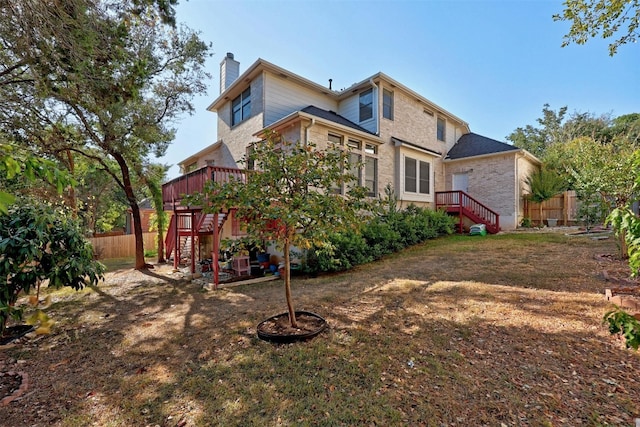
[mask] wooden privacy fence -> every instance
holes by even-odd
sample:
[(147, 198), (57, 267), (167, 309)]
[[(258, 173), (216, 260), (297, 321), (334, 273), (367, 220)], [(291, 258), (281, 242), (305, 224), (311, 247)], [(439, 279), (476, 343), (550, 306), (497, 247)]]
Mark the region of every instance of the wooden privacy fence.
[[(94, 253), (98, 259), (118, 258), (135, 257), (135, 237), (132, 233), (128, 235), (123, 235), (99, 237), (89, 238), (94, 250)], [(144, 246), (145, 250), (156, 250), (156, 237), (157, 233), (153, 232), (154, 233), (143, 233)]]
[(578, 202), (575, 191), (571, 190), (557, 195), (550, 199), (542, 203), (542, 217), (540, 217), (540, 204), (524, 199), (524, 216), (530, 218), (533, 224), (540, 224), (541, 221), (546, 224), (548, 219), (557, 219), (557, 225), (576, 225), (579, 221), (577, 214), (578, 206)]

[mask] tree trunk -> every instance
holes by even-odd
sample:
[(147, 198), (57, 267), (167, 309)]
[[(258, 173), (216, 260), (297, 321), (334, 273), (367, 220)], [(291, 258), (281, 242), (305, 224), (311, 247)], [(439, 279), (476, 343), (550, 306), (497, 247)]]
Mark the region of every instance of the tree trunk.
[[(73, 185), (70, 185), (68, 190), (69, 192), (69, 198), (72, 211), (72, 215), (74, 219), (78, 217), (78, 210), (76, 197), (75, 192)], [(75, 171), (75, 165), (73, 157), (71, 150), (67, 149), (66, 151), (69, 168), (70, 173), (72, 177), (74, 177)]]
[(540, 201), (539, 204), (539, 213), (540, 223), (540, 227), (543, 227), (544, 225), (543, 214), (543, 210), (542, 201)]
[(157, 262), (160, 263), (164, 263), (166, 262), (165, 253), (164, 242), (164, 238), (163, 229), (164, 225), (163, 223), (161, 228), (160, 223), (159, 221), (159, 226), (157, 234), (158, 241), (157, 250)]
[(290, 321), (290, 323), (293, 328), (297, 328), (297, 320), (295, 315), (295, 311), (293, 305), (290, 282), (290, 241), (288, 237), (285, 239), (284, 250), (284, 257), (285, 267), (284, 276), (285, 290), (286, 298)]
[(123, 189), (132, 212), (132, 218), (135, 240), (135, 270), (141, 270), (147, 268), (144, 256), (144, 243), (140, 210), (135, 195), (131, 180), (129, 168), (123, 156), (119, 153), (111, 153), (119, 165), (121, 170), (122, 176)]
[(147, 185), (152, 194), (152, 198), (154, 203), (154, 207), (156, 211), (157, 223), (158, 230), (157, 231), (157, 237), (158, 241), (157, 246), (157, 263), (165, 263), (164, 238), (165, 216), (164, 211), (162, 191), (155, 182)]

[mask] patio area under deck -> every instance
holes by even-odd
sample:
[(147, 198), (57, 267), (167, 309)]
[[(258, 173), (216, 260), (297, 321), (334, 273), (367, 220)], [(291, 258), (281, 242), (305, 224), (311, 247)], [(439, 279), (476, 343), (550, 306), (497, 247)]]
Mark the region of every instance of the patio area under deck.
[[(202, 206), (194, 206), (185, 204), (185, 196), (203, 192), (207, 182), (211, 181), (224, 183), (234, 179), (246, 183), (246, 172), (241, 169), (207, 166), (164, 183), (162, 189), (164, 211), (172, 211), (172, 215), (165, 241), (165, 246), (168, 254), (173, 252), (173, 258), (174, 268), (178, 268), (182, 256), (181, 247), (185, 244), (190, 246), (189, 251), (192, 274), (196, 272), (196, 238), (199, 246), (201, 237), (211, 235), (213, 243), (212, 254), (211, 252), (214, 288), (217, 288), (220, 282), (220, 268), (219, 263), (221, 231), (227, 219), (233, 217), (234, 209), (226, 212), (205, 213)], [(236, 219), (233, 224), (233, 235), (237, 235), (238, 224)]]

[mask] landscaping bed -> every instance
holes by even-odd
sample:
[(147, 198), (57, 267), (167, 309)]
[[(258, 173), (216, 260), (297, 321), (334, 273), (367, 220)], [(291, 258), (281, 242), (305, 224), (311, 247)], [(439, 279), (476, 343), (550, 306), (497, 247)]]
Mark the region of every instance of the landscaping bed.
[(455, 236), (434, 240), (345, 273), (292, 281), (296, 309), (317, 313), (327, 320), (330, 328), (312, 340), (294, 344), (273, 344), (256, 338), (256, 325), (267, 317), (286, 311), (282, 281), (272, 281), (206, 292), (199, 286), (176, 278), (169, 266), (158, 266), (149, 274), (126, 269), (108, 273), (106, 284), (77, 293), (67, 290), (54, 293), (49, 315), (58, 322), (51, 335), (25, 336), (0, 349), (0, 371), (28, 374), (30, 389), (2, 408), (2, 425), (104, 426), (317, 425), (457, 425), (633, 425), (640, 412), (640, 354), (630, 350), (602, 324), (602, 315), (613, 306), (603, 296), (608, 283), (602, 271), (625, 271), (625, 262), (601, 254), (616, 254), (615, 242), (551, 233), (517, 233), (483, 237)]

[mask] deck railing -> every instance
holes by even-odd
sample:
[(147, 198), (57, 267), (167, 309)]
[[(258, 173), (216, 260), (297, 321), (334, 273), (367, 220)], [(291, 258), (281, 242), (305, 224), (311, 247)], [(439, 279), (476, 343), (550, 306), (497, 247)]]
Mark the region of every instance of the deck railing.
[(227, 182), (233, 179), (240, 180), (244, 182), (246, 178), (246, 171), (241, 169), (212, 166), (207, 166), (176, 178), (164, 184), (162, 188), (164, 210), (170, 210), (179, 209), (184, 196), (202, 192), (206, 182), (210, 181), (221, 182)]
[(490, 232), (498, 232), (500, 228), (499, 221), (499, 214), (484, 205), (473, 198), (463, 191), (447, 191), (436, 193), (436, 209), (444, 208), (449, 212), (457, 212), (460, 214), (464, 214), (482, 221)]

